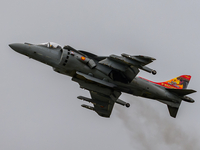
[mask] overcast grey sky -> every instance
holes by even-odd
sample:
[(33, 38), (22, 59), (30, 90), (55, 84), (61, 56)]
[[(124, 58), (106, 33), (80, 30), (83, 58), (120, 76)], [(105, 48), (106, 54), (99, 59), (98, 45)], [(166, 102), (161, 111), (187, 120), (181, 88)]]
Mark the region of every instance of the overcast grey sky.
[(1, 33), (0, 43), (1, 47), (0, 64), (1, 73), (0, 96), (0, 150), (45, 150), (84, 149), (109, 150), (113, 149), (118, 150), (124, 149), (129, 150), (144, 150), (148, 149), (153, 150), (196, 150), (200, 148), (200, 121), (199, 117), (200, 111), (200, 102), (198, 92), (190, 96), (197, 101), (193, 104), (182, 102), (176, 120), (170, 117), (166, 106), (158, 102), (129, 95), (123, 94), (120, 98), (130, 103), (131, 107), (127, 109), (116, 104), (114, 108), (110, 119), (102, 118), (95, 113), (79, 106), (84, 103), (76, 98), (78, 95), (89, 96), (89, 92), (85, 90), (80, 89), (78, 84), (74, 82), (68, 77), (55, 73), (52, 68), (16, 53), (9, 48), (7, 44), (18, 42), (43, 43), (42, 42), (52, 41), (64, 45), (70, 45), (77, 49), (87, 50), (98, 55), (105, 55), (126, 53), (133, 55), (140, 54), (150, 56), (158, 59), (148, 66), (156, 69), (158, 73), (154, 76), (145, 72), (140, 71), (139, 76), (155, 81), (165, 81), (183, 74), (190, 74), (192, 78), (188, 87), (200, 91), (199, 84), (200, 71), (199, 67), (200, 61), (200, 8), (200, 1), (186, 0), (178, 0), (174, 1), (170, 0), (126, 0), (122, 1), (116, 0), (53, 0), (49, 1), (41, 0), (2, 0), (0, 7), (0, 17), (1, 21), (0, 25)]

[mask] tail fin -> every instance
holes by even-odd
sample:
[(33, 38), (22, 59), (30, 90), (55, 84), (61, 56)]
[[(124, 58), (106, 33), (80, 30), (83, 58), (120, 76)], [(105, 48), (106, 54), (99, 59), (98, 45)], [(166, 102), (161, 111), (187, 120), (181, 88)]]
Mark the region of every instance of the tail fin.
[(191, 78), (191, 76), (189, 75), (181, 75), (181, 76), (174, 78), (170, 80), (163, 82), (159, 82), (155, 84), (157, 84), (165, 87), (171, 89), (186, 89), (188, 85)]
[(179, 107), (172, 107), (169, 105), (167, 105), (168, 107), (169, 112), (171, 117), (176, 118), (176, 116), (178, 112)]
[(196, 92), (195, 90), (190, 89), (186, 89), (188, 85), (191, 78), (191, 76), (189, 75), (182, 75), (180, 76), (164, 82), (158, 82), (154, 83), (162, 86), (166, 88), (166, 91), (168, 91), (170, 95), (171, 93), (173, 98), (174, 93), (178, 97), (176, 102), (170, 101), (160, 101), (162, 102), (166, 104), (167, 104), (170, 115), (172, 117), (176, 118), (177, 113), (179, 109), (180, 105), (182, 101), (183, 100), (192, 103), (195, 101), (193, 99), (185, 95), (187, 95)]

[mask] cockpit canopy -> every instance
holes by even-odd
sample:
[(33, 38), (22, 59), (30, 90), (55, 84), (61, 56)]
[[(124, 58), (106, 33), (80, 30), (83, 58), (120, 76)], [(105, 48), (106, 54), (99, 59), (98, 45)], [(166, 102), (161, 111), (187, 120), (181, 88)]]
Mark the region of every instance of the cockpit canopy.
[(45, 42), (47, 43), (42, 43), (38, 45), (44, 46), (50, 48), (56, 48), (54, 49), (58, 48), (62, 48), (59, 44), (52, 42)]

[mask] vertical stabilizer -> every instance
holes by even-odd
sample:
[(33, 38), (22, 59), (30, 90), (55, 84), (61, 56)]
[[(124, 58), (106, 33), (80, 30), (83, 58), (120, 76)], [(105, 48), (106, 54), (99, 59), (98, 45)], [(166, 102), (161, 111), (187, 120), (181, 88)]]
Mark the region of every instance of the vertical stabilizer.
[(188, 85), (191, 78), (191, 76), (189, 75), (181, 75), (181, 76), (174, 78), (170, 80), (163, 82), (159, 82), (155, 84), (158, 84), (167, 88), (180, 89), (186, 89)]
[(168, 105), (167, 104), (169, 112), (171, 117), (177, 118), (176, 117), (179, 107), (178, 108), (176, 107), (172, 107)]

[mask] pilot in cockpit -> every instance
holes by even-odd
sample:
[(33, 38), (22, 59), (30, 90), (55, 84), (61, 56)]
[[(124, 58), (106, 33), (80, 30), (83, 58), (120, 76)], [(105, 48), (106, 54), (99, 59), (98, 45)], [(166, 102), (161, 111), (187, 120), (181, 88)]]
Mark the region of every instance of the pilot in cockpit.
[(48, 42), (44, 43), (38, 44), (49, 48), (59, 49), (58, 48), (62, 49), (60, 48), (62, 48), (59, 44), (52, 42)]

